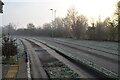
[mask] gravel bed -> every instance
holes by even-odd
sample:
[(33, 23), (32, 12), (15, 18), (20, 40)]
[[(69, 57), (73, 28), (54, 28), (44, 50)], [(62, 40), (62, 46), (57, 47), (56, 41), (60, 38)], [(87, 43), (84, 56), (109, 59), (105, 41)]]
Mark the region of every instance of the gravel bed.
[(44, 64), (44, 68), (48, 74), (50, 78), (80, 78), (80, 76), (68, 67), (66, 65), (59, 61), (55, 61), (57, 62), (47, 63), (49, 64)]

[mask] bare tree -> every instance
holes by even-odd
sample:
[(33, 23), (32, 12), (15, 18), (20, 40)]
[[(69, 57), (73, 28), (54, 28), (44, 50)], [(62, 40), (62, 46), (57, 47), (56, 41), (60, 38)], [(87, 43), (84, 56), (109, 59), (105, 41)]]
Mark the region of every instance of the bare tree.
[(54, 37), (63, 37), (65, 33), (64, 34), (65, 30), (64, 32), (63, 22), (62, 18), (56, 18), (54, 22), (53, 21), (54, 28), (55, 26), (54, 31)]
[(95, 39), (98, 40), (103, 40), (104, 33), (103, 29), (105, 28), (103, 28), (104, 26), (102, 22), (97, 22), (95, 30)]
[(74, 34), (75, 30), (76, 24), (75, 26), (77, 19), (77, 14), (78, 12), (74, 9), (76, 8), (71, 8), (67, 10), (69, 11), (68, 12), (66, 17), (67, 23), (68, 26), (72, 29), (73, 37), (76, 38), (75, 34), (74, 36), (75, 32)]
[(9, 24), (3, 27), (2, 30), (3, 35), (4, 34), (8, 34), (8, 33), (12, 35), (15, 33), (16, 29), (15, 30), (16, 26), (14, 23), (9, 23)]
[(68, 37), (67, 38), (72, 36), (70, 23), (69, 19), (67, 17), (63, 19), (62, 18), (64, 30), (65, 32), (64, 33), (64, 37)]
[(74, 33), (77, 39), (84, 39), (85, 38), (86, 28), (88, 26), (87, 22), (87, 18), (83, 15), (81, 15), (77, 17), (77, 21), (76, 21), (75, 25), (74, 29), (75, 27)]
[(67, 26), (68, 24), (72, 31), (72, 36), (76, 39), (83, 39), (85, 36), (86, 28), (87, 24), (87, 20), (85, 16), (83, 15), (78, 16), (77, 12), (78, 13), (74, 8), (71, 8), (70, 10), (69, 8), (66, 19), (67, 21), (66, 20), (67, 24)]
[(44, 36), (52, 36), (52, 31), (51, 24), (49, 23), (45, 23), (43, 26), (43, 30), (42, 31)]

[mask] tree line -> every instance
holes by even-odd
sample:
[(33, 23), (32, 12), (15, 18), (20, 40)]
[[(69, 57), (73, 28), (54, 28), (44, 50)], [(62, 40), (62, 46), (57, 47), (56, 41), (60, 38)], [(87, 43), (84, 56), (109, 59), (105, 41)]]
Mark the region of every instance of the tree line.
[[(9, 34), (13, 35), (30, 36), (39, 36), (56, 37), (61, 37), (68, 38), (81, 39), (98, 40), (114, 41), (118, 41), (119, 37), (119, 33), (118, 30), (119, 32), (120, 22), (120, 17), (119, 13), (120, 9), (119, 4), (116, 9), (113, 17), (112, 18), (108, 17), (103, 21), (102, 22), (99, 18), (99, 20), (90, 24), (93, 26), (90, 26), (88, 25), (88, 21), (87, 17), (83, 15), (79, 15), (77, 11), (73, 8), (69, 9), (67, 13), (67, 16), (64, 18), (59, 18), (59, 17), (57, 18), (53, 21), (49, 23), (45, 23), (42, 27), (34, 27), (36, 26), (32, 23), (28, 23), (27, 25), (27, 28), (24, 28), (16, 29), (16, 27), (15, 25), (11, 23), (3, 27), (3, 34), (9, 33)], [(118, 3), (120, 3), (119, 1)]]

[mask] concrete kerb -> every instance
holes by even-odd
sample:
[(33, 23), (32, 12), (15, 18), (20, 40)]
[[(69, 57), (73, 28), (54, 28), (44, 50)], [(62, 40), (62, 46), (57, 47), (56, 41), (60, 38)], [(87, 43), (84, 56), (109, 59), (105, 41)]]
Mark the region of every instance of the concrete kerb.
[[(34, 73), (34, 75), (31, 75), (31, 78), (32, 78), (32, 76), (34, 76), (33, 78), (41, 78), (44, 79), (44, 78), (47, 79), (48, 77), (47, 77), (47, 74), (45, 72), (40, 61), (36, 59), (39, 59), (38, 56), (36, 54), (33, 55), (33, 54), (31, 54), (31, 53), (34, 53), (34, 50), (32, 50), (32, 46), (30, 46), (30, 43), (27, 40), (24, 39), (21, 39), (22, 41), (25, 41), (26, 44), (23, 44), (28, 47), (29, 46), (30, 48), (26, 48), (27, 53), (30, 53), (28, 56), (29, 57), (29, 63), (31, 64), (29, 66), (30, 71), (34, 71), (31, 74)], [(38, 74), (34, 72), (38, 70), (34, 67), (39, 66)], [(35, 65), (33, 65), (35, 60), (36, 61), (36, 64)], [(40, 64), (37, 64), (37, 63), (40, 63)], [(41, 75), (41, 76), (38, 76), (38, 75)], [(31, 65), (32, 64), (32, 65)], [(33, 65), (33, 66), (32, 65)], [(37, 74), (37, 75), (36, 74)]]
[(22, 43), (24, 47), (24, 52), (26, 53), (27, 57), (26, 56), (27, 60), (27, 74), (28, 80), (31, 80), (31, 74), (30, 61), (29, 56), (26, 51), (26, 47), (21, 39), (20, 40)]

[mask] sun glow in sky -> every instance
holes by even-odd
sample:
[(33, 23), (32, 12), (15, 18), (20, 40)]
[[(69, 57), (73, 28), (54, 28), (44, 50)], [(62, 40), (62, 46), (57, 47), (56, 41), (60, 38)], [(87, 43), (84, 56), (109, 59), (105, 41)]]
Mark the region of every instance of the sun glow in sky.
[[(89, 20), (89, 23), (93, 22), (97, 20), (98, 20), (99, 16), (100, 16), (102, 21), (107, 17), (112, 16), (116, 8), (116, 3), (120, 0), (1, 0), (5, 3), (4, 8), (4, 13), (2, 16), (0, 13), (0, 18), (2, 18), (2, 23), (0, 25), (6, 25), (10, 23), (11, 22), (16, 24), (19, 28), (22, 27), (26, 27), (27, 24), (31, 22), (37, 27), (38, 26), (42, 26), (44, 23), (52, 21), (51, 20), (51, 18), (52, 14), (50, 10), (52, 8), (57, 11), (56, 12), (57, 17), (65, 17), (67, 13), (67, 10), (72, 7), (76, 7), (75, 8), (78, 12), (78, 14), (82, 14), (86, 16)], [(1, 22), (1, 20), (0, 21)]]

